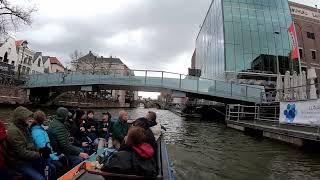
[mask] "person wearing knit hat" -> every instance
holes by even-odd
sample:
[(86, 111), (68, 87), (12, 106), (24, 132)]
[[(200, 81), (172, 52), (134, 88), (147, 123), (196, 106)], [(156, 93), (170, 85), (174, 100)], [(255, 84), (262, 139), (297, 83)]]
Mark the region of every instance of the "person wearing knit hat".
[(7, 138), (4, 143), (5, 154), (4, 156), (9, 167), (12, 168), (17, 169), (18, 172), (29, 178), (39, 180), (44, 180), (43, 175), (39, 171), (34, 168), (34, 164), (39, 163), (40, 157), (40, 153), (36, 149), (31, 140), (31, 136), (28, 127), (30, 123), (34, 121), (33, 116), (34, 118), (33, 112), (24, 107), (20, 106), (14, 110), (13, 117), (13, 122), (10, 123), (7, 129)]

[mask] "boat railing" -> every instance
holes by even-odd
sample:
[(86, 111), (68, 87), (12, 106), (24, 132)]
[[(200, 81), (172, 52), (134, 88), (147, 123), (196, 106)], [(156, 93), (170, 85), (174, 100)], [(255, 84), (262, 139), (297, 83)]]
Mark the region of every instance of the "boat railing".
[(251, 106), (245, 105), (235, 104), (231, 104), (227, 105), (226, 110), (226, 121), (231, 121), (251, 124), (255, 125), (259, 125), (276, 127), (281, 128), (292, 129), (302, 131), (312, 132), (316, 133), (320, 135), (320, 126), (316, 125), (312, 125), (292, 123), (288, 123), (280, 122), (280, 107), (279, 103), (275, 103), (271, 104), (259, 104)]

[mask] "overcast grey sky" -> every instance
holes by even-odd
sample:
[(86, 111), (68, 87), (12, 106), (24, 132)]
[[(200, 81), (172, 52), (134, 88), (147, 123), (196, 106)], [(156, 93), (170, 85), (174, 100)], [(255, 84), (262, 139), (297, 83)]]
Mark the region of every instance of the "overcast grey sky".
[[(56, 56), (66, 63), (70, 60), (69, 55), (73, 50), (77, 49), (85, 53), (91, 50), (100, 55), (107, 56), (113, 56), (120, 57), (131, 69), (143, 69), (162, 70), (181, 73), (186, 73), (189, 66), (195, 43), (196, 37), (211, 0), (92, 0), (88, 1), (78, 0), (29, 0), (37, 6), (38, 10), (34, 15), (34, 21), (31, 27), (25, 28), (16, 34), (17, 39), (27, 39), (31, 48), (38, 51), (42, 51), (46, 55)], [(293, 0), (296, 2), (307, 4), (311, 6), (317, 3), (320, 5), (320, 0)]]

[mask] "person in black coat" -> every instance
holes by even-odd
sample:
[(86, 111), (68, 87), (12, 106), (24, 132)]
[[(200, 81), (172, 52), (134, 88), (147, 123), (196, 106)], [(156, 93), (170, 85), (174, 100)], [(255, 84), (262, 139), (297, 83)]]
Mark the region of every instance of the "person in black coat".
[(137, 126), (142, 128), (145, 129), (146, 141), (148, 143), (156, 150), (157, 150), (157, 143), (155, 139), (154, 135), (149, 126), (149, 120), (143, 117), (142, 118), (138, 118), (138, 119), (134, 121), (133, 126)]
[(94, 112), (92, 111), (87, 111), (87, 118), (84, 122), (83, 125), (85, 128), (88, 135), (93, 141), (98, 138), (97, 133), (97, 122), (95, 118), (94, 117)]
[(98, 137), (101, 138), (105, 138), (108, 143), (108, 140), (110, 136), (112, 123), (111, 122), (111, 114), (108, 112), (105, 113), (102, 113), (103, 117), (102, 115), (102, 119), (98, 124)]
[(156, 163), (153, 157), (155, 153), (155, 151), (150, 144), (146, 143), (146, 138), (144, 129), (140, 127), (131, 127), (128, 132), (127, 137), (125, 141), (125, 144), (121, 146), (117, 153), (116, 152), (102, 164), (104, 164), (101, 170), (113, 173), (134, 175), (143, 176), (146, 178), (155, 178), (157, 175), (157, 169)]

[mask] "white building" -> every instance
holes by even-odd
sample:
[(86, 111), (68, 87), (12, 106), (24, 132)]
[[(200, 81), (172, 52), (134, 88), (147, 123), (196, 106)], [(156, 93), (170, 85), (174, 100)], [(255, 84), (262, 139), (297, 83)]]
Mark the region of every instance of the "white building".
[(2, 43), (0, 43), (0, 62), (3, 62), (14, 65), (15, 66), (17, 62), (18, 58), (18, 56), (17, 52), (15, 39), (14, 39), (10, 37), (5, 41)]
[(43, 59), (44, 69), (44, 73), (50, 73), (63, 72), (65, 71), (65, 67), (62, 64), (57, 58), (58, 57), (43, 56), (42, 61)]
[(32, 74), (35, 74), (44, 73), (44, 65), (42, 56), (42, 52), (36, 52), (34, 56), (34, 57), (32, 65)]
[(28, 46), (28, 42), (25, 40), (18, 40), (17, 42), (16, 40), (16, 45), (18, 57), (18, 61), (15, 67), (16, 67), (15, 69), (18, 73), (20, 75), (27, 75), (31, 74), (32, 70), (32, 66), (35, 53), (35, 51), (31, 50)]

